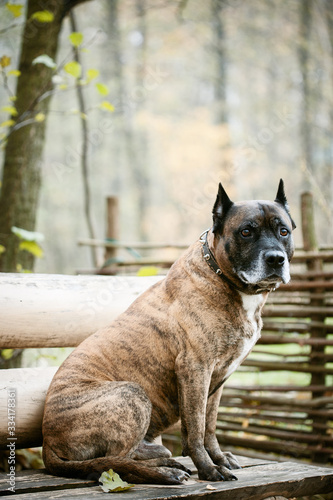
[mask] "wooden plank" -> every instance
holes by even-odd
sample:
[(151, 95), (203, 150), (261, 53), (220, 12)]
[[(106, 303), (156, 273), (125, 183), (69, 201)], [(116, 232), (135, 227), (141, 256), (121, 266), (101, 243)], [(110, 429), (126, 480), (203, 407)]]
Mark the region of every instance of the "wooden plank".
[[(297, 464), (292, 462), (270, 463), (249, 467), (234, 471), (238, 481), (212, 483), (200, 481), (190, 481), (186, 484), (178, 486), (155, 486), (139, 485), (126, 492), (126, 498), (133, 500), (164, 500), (180, 498), (195, 500), (200, 500), (204, 497), (208, 497), (212, 500), (249, 500), (262, 500), (268, 497), (282, 495), (288, 498), (295, 496), (310, 495), (328, 493), (333, 490), (333, 470), (328, 468)], [(99, 487), (81, 487), (74, 489), (69, 489), (42, 491), (31, 491), (20, 495), (21, 500), (65, 499), (69, 500), (101, 498), (101, 491)], [(115, 500), (124, 498), (124, 493), (112, 493)], [(2, 497), (8, 498), (9, 494)], [(213, 488), (209, 490), (208, 485)]]
[(24, 274), (5, 274), (0, 274), (1, 295), (0, 300), (1, 321), (0, 326), (0, 348), (57, 347), (76, 346), (96, 330), (109, 324), (136, 299), (143, 292), (162, 278), (157, 276), (150, 277), (116, 276), (109, 277)]
[[(96, 484), (94, 480), (89, 480), (58, 477), (50, 475), (44, 470), (29, 470), (18, 472), (15, 478), (15, 494), (33, 493), (45, 491), (62, 490), (67, 490), (73, 488), (81, 488), (89, 486), (95, 486)], [(0, 475), (0, 497), (4, 494), (8, 488), (8, 476), (2, 472)]]
[[(16, 493), (23, 494), (28, 492), (32, 493), (44, 491), (49, 491), (61, 489), (68, 489), (82, 487), (92, 486), (96, 485), (95, 481), (87, 479), (78, 479), (58, 477), (48, 474), (45, 469), (40, 470), (28, 470), (17, 472), (15, 479), (15, 487)], [(244, 467), (250, 467), (272, 463), (272, 461), (268, 460), (250, 458), (241, 456), (237, 456), (240, 464)], [(5, 494), (8, 486), (8, 476), (4, 473), (0, 473), (0, 496)], [(176, 459), (191, 470), (194, 475), (196, 472), (195, 466), (189, 457), (177, 457)]]

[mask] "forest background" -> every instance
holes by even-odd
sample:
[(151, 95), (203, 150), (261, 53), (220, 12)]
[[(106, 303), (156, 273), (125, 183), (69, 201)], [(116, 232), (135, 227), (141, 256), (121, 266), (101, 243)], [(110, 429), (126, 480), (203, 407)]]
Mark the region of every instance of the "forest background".
[[(283, 177), (293, 217), (300, 226), (299, 199), (301, 191), (311, 190), (314, 196), (318, 239), (324, 245), (333, 244), (333, 2), (329, 0), (206, 0), (92, 0), (76, 5), (62, 23), (57, 54), (54, 60), (52, 98), (47, 112), (33, 115), (33, 127), (40, 121), (47, 124), (42, 161), (37, 165), (41, 172), (41, 186), (38, 198), (37, 218), (34, 227), (22, 227), (43, 233), (43, 258), (36, 259), (35, 272), (72, 273), (92, 266), (90, 250), (77, 246), (78, 239), (89, 235), (85, 213), (87, 184), (90, 197), (90, 222), (96, 237), (105, 237), (105, 197), (113, 193), (120, 199), (120, 237), (122, 241), (144, 241), (190, 243), (210, 224), (212, 207), (217, 192), (218, 182), (222, 181), (231, 199), (274, 199), (279, 179)], [(15, 103), (8, 104), (8, 90), (15, 96), (17, 75), (27, 3), (0, 1), (0, 58), (4, 57), (0, 75), (1, 166), (5, 164), (7, 139), (17, 118), (9, 116)], [(86, 187), (82, 175), (82, 127), (86, 129)], [(69, 65), (76, 56), (80, 62), (80, 75)], [(301, 231), (297, 231), (296, 244), (301, 246)], [(45, 56), (45, 48), (41, 42), (38, 53)], [(84, 101), (84, 113), (79, 98), (78, 86)], [(81, 36), (70, 38), (73, 31)]]

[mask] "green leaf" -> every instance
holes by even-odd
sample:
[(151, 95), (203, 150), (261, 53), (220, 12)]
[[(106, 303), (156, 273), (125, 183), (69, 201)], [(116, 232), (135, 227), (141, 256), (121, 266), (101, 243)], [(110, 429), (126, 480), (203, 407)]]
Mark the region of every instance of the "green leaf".
[(154, 266), (143, 266), (138, 270), (137, 275), (138, 276), (142, 277), (147, 276), (154, 276), (158, 275), (158, 268)]
[(21, 71), (17, 70), (13, 69), (15, 70), (12, 70), (8, 71), (7, 76), (15, 76), (17, 77), (21, 75)]
[(81, 65), (77, 62), (75, 61), (71, 61), (64, 65), (64, 70), (69, 74), (75, 78), (80, 78), (82, 71)]
[(36, 20), (41, 23), (48, 23), (53, 22), (54, 18), (54, 14), (51, 12), (47, 10), (43, 10), (45, 11), (37, 11), (33, 14), (32, 15), (30, 19), (32, 19)]
[(32, 62), (33, 65), (38, 64), (38, 63), (43, 64), (48, 67), (53, 69), (57, 67), (56, 63), (54, 61), (51, 57), (46, 54), (44, 54), (35, 58)]
[(100, 73), (99, 70), (91, 68), (87, 70), (87, 81), (89, 82), (94, 79), (98, 77)]
[(6, 7), (11, 13), (15, 18), (20, 17), (22, 14), (23, 5), (19, 4), (15, 4), (15, 5), (7, 3), (6, 6)]
[(19, 250), (25, 250), (27, 251), (36, 257), (40, 257), (39, 258), (43, 257), (43, 251), (41, 247), (34, 241), (21, 241), (19, 245)]
[(5, 121), (0, 124), (0, 128), (10, 127), (15, 124), (15, 121), (11, 119)]
[(104, 493), (111, 492), (125, 491), (135, 486), (134, 484), (129, 484), (121, 479), (117, 473), (116, 474), (111, 468), (109, 471), (103, 472), (100, 478), (99, 477), (99, 482), (103, 484), (100, 485)]
[(2, 245), (0, 245), (0, 254), (4, 253), (6, 250), (6, 248)]
[(2, 111), (9, 113), (14, 116), (17, 116), (18, 113), (15, 107), (13, 106), (4, 106), (1, 108), (1, 112)]
[(5, 55), (0, 58), (0, 65), (3, 69), (4, 68), (8, 66), (11, 64), (11, 58)]
[(73, 32), (68, 37), (71, 43), (74, 47), (79, 47), (82, 43), (84, 38), (82, 33), (80, 32)]
[(36, 122), (39, 122), (40, 123), (44, 121), (46, 117), (46, 115), (45, 114), (40, 112), (41, 113), (37, 113), (34, 118)]
[(109, 89), (105, 84), (97, 83), (96, 82), (96, 87), (99, 93), (104, 96), (108, 95), (109, 91)]
[(40, 242), (44, 240), (44, 236), (42, 233), (30, 231), (14, 226), (12, 226), (11, 231), (22, 240), (27, 241), (29, 241)]
[(100, 104), (100, 108), (103, 109), (104, 109), (110, 112), (114, 112), (115, 110), (114, 106), (108, 101), (104, 101)]
[(8, 360), (12, 358), (14, 351), (14, 349), (5, 349), (1, 350), (1, 357), (6, 360)]

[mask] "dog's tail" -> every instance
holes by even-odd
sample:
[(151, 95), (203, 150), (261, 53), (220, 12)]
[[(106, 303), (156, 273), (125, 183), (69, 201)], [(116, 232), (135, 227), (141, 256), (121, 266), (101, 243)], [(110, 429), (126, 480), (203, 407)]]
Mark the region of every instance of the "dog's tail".
[[(79, 478), (97, 481), (103, 471), (113, 470), (119, 474), (123, 480), (139, 484), (145, 483), (148, 484), (182, 484), (182, 480), (168, 474), (161, 467), (144, 465), (143, 461), (139, 461), (124, 457), (102, 457), (79, 461), (65, 460), (61, 458), (46, 444), (43, 447), (43, 458), (47, 471), (54, 475), (73, 478)], [(160, 465), (167, 465), (170, 459), (162, 459)]]

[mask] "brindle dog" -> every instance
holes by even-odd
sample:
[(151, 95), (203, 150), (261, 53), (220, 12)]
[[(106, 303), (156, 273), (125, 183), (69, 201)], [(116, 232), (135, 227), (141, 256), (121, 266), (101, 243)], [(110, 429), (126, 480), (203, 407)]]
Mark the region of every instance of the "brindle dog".
[(293, 254), (292, 230), (296, 227), (291, 218), (281, 179), (275, 201), (250, 201), (233, 203), (220, 184), (213, 212), (213, 226), (176, 261), (165, 278), (146, 291), (108, 327), (98, 331), (80, 344), (60, 367), (51, 384), (46, 401), (43, 423), (44, 448), (43, 456), (46, 467), (52, 474), (73, 477), (88, 477), (112, 468), (127, 480), (138, 483), (177, 484), (188, 478), (190, 471), (169, 457), (171, 453), (164, 447), (153, 443), (154, 438), (181, 419), (182, 453), (190, 456), (197, 468), (200, 479), (214, 481), (237, 479), (232, 471), (240, 466), (231, 453), (221, 451), (215, 433), (217, 413), (224, 382), (246, 357), (260, 336), (262, 308), (269, 292), (290, 279), (289, 263)]

